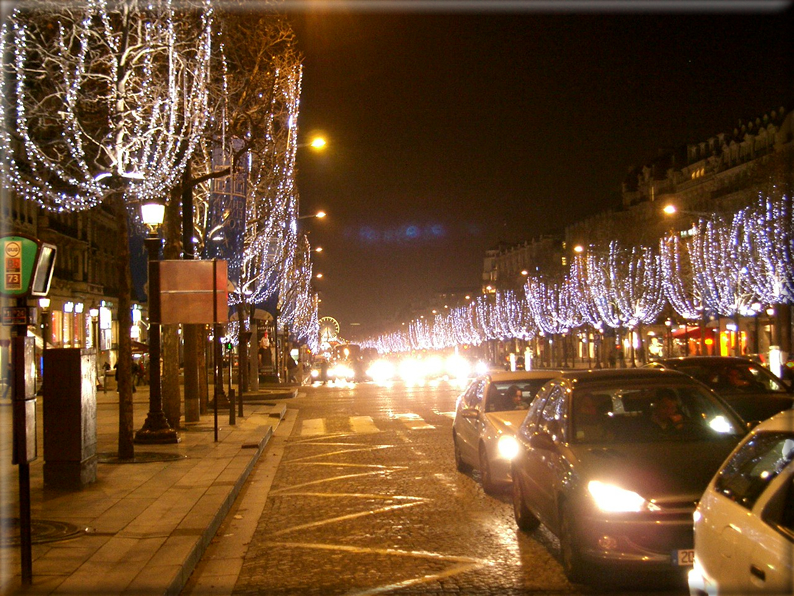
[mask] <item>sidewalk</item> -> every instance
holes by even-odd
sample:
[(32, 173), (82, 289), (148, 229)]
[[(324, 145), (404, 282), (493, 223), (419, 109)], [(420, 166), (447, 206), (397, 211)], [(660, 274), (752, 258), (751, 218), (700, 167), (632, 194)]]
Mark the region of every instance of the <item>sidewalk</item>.
[[(0, 523), (0, 594), (179, 594), (287, 410), (284, 398), (294, 397), (298, 387), (268, 386), (246, 396), (243, 418), (237, 416), (236, 425), (230, 426), (228, 409), (218, 411), (218, 443), (215, 439), (213, 410), (179, 432), (179, 444), (135, 446), (135, 463), (118, 463), (118, 393), (97, 393), (97, 451), (99, 458), (97, 481), (73, 492), (43, 487), (42, 408), (41, 397), (38, 402), (38, 459), (30, 464), (33, 571), (33, 586), (21, 586), (18, 530), (12, 522), (18, 518), (18, 467), (11, 465), (11, 400), (0, 401)], [(140, 387), (134, 395), (134, 431), (142, 427), (148, 410), (148, 387)]]

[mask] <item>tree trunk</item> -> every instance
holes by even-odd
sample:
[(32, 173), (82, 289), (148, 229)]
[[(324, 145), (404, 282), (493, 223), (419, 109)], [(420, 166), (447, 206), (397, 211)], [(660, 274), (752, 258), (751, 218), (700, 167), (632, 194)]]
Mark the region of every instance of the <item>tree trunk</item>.
[(130, 331), (132, 323), (131, 310), (131, 283), (128, 216), (122, 193), (117, 193), (108, 199), (117, 223), (117, 241), (118, 301), (118, 364), (116, 374), (119, 396), (119, 417), (118, 458), (123, 459), (134, 459), (133, 426), (132, 374), (132, 356)]
[(161, 334), (162, 338), (163, 367), (162, 382), (163, 410), (170, 426), (175, 429), (180, 428), (181, 420), (181, 391), (179, 369), (179, 344), (178, 325), (163, 325)]
[(184, 351), (184, 370), (185, 416), (186, 422), (196, 422), (200, 420), (200, 415), (207, 412), (206, 404), (199, 404), (199, 387), (197, 353), (197, 345), (198, 325), (192, 324), (184, 324), (183, 329)]
[[(175, 429), (179, 428), (181, 423), (181, 388), (179, 372), (179, 361), (180, 363), (178, 324), (162, 325), (162, 348), (163, 364), (162, 385), (163, 409), (170, 426)], [(178, 259), (181, 251), (180, 232), (180, 205), (178, 189), (172, 192), (170, 201), (168, 205), (164, 225), (165, 246), (163, 252), (164, 259), (169, 260)]]
[[(196, 325), (188, 324), (183, 326), (184, 353), (185, 413), (186, 421), (195, 422), (200, 420), (200, 415), (207, 412), (206, 403), (199, 404), (198, 356), (197, 338), (199, 333)], [(190, 163), (189, 161), (182, 177), (181, 193), (182, 223), (182, 237), (183, 259), (192, 260), (194, 256), (193, 236), (194, 232), (193, 211), (193, 189)]]
[(209, 391), (207, 362), (208, 333), (208, 327), (204, 325), (197, 327), (198, 338), (197, 336), (197, 358), (199, 405), (199, 410), (205, 413), (208, 409)]

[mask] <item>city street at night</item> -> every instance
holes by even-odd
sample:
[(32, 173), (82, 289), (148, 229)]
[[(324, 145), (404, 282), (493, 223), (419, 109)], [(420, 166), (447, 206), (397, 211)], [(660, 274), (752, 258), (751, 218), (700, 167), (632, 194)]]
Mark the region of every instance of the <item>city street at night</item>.
[[(181, 594), (188, 596), (204, 594), (358, 594), (568, 594), (613, 593), (618, 587), (571, 584), (566, 580), (559, 562), (559, 543), (544, 527), (525, 535), (516, 528), (508, 490), (489, 496), (483, 492), (477, 475), (456, 472), (451, 439), (452, 418), (459, 389), (441, 381), (436, 386), (408, 387), (400, 383), (388, 388), (370, 384), (302, 387), (295, 399), (286, 399), (287, 413), (232, 510)], [(655, 594), (686, 594), (684, 587), (650, 591)]]
[(1, 3), (0, 171), (0, 594), (164, 596), (551, 596), (616, 593), (634, 596), (794, 596), (794, 58), (790, 22), (794, 0), (627, 1), (453, 0), (150, 0), (18, 1)]

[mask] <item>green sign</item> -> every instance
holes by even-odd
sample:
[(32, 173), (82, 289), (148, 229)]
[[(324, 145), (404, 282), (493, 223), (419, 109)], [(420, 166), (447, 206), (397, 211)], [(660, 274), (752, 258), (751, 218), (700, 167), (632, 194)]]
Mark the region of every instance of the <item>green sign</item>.
[(46, 244), (34, 239), (22, 236), (5, 236), (0, 239), (0, 294), (15, 297), (20, 297), (28, 295), (44, 296), (48, 293), (55, 259), (56, 247)]

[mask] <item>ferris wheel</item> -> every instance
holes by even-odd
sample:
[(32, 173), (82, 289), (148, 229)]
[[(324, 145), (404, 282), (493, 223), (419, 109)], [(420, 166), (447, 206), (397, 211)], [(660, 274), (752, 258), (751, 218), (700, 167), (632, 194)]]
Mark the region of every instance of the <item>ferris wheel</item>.
[(340, 331), (339, 323), (333, 317), (323, 317), (318, 321), (319, 325), (319, 329), (320, 341), (326, 343), (337, 339)]

